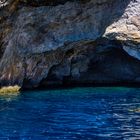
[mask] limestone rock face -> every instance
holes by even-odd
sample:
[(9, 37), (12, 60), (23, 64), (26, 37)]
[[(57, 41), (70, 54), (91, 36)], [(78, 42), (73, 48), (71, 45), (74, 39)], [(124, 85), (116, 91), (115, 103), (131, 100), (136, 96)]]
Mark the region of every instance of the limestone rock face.
[(140, 1), (138, 0), (134, 1), (131, 1), (125, 10), (124, 14), (122, 15), (120, 19), (109, 26), (107, 28), (105, 34), (105, 36), (109, 38), (110, 39), (120, 40), (121, 41), (123, 45), (123, 49), (129, 54), (134, 57), (140, 60), (140, 49), (139, 51), (140, 45), (140, 12)]
[(29, 88), (43, 86), (43, 87), (68, 85), (77, 84), (104, 84), (135, 83), (140, 83), (140, 56), (139, 52), (140, 34), (140, 0), (77, 0), (50, 0), (52, 1), (38, 0), (33, 1), (31, 0), (14, 0), (9, 0), (7, 4), (1, 6), (0, 11), (0, 85), (13, 85), (17, 84), (22, 86), (25, 88)]

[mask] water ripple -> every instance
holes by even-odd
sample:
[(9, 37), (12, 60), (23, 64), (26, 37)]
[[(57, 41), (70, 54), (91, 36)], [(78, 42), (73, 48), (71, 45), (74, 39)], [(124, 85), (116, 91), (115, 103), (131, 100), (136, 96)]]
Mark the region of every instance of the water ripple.
[(62, 139), (71, 140), (131, 140), (140, 140), (140, 89), (130, 88), (76, 88), (74, 89), (62, 90), (40, 91), (36, 91), (24, 92), (19, 95), (13, 96), (0, 96), (0, 139), (12, 139), (30, 140), (28, 139), (41, 140), (47, 139), (54, 140), (64, 140)]

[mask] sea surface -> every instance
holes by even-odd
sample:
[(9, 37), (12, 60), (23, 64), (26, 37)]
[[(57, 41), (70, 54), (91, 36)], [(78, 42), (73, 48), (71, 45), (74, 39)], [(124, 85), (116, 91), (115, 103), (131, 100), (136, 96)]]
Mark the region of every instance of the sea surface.
[(140, 88), (133, 88), (111, 87), (99, 87), (97, 88), (74, 88), (70, 89), (48, 90), (27, 91), (18, 94), (14, 94), (0, 95), (0, 140), (140, 140)]

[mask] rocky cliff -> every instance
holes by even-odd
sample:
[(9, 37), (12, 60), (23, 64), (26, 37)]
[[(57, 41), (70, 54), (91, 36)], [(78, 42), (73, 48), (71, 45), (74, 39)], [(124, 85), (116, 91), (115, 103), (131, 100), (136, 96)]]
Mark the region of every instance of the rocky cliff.
[(43, 87), (73, 85), (85, 85), (92, 84), (90, 85), (103, 84), (140, 84), (140, 0), (33, 0), (0, 0), (0, 85), (3, 86), (17, 84), (25, 88)]

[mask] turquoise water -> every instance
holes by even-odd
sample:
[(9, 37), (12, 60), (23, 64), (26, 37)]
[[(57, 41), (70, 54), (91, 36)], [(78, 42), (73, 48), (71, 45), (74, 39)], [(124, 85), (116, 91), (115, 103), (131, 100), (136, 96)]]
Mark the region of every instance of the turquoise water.
[(57, 90), (35, 91), (23, 92), (17, 95), (15, 94), (2, 96), (0, 94), (0, 140), (8, 140), (6, 139), (14, 140), (51, 140), (140, 140), (140, 88), (74, 88), (72, 89)]

